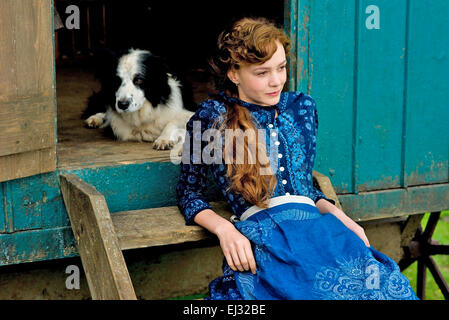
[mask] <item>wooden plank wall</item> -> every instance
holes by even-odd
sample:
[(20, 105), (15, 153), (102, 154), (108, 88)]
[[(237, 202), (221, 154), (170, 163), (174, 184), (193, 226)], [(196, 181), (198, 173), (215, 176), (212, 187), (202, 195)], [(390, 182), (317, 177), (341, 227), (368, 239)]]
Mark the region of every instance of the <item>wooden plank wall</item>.
[[(5, 226), (6, 214), (6, 210), (4, 201), (0, 201), (0, 233), (6, 232), (5, 231)], [(4, 187), (4, 186), (1, 182), (0, 185), (0, 200), (3, 200), (5, 196)]]
[(288, 0), (284, 2), (284, 30), (289, 35), (291, 42), (291, 54), (288, 58), (288, 81), (285, 88), (290, 91), (294, 91), (296, 90), (309, 93), (310, 69), (309, 57), (310, 37), (310, 9), (311, 5), (310, 0)]
[(449, 39), (445, 30), (449, 30), (449, 1), (441, 0), (433, 0), (430, 4), (423, 1), (410, 1), (408, 13), (408, 28), (407, 40), (408, 44), (406, 102), (405, 116), (406, 124), (404, 135), (407, 137), (405, 141), (404, 170), (404, 185), (408, 186), (444, 182), (449, 180), (448, 160), (449, 156), (449, 104), (448, 100), (449, 88), (448, 74), (449, 70)]
[(0, 60), (0, 181), (3, 181), (55, 170), (56, 166), (56, 129), (54, 83), (53, 26), (52, 1), (26, 0), (1, 0), (0, 6)]
[[(316, 101), (320, 121), (315, 169), (329, 176), (338, 194), (356, 194), (367, 191), (392, 189), (448, 182), (449, 140), (449, 104), (446, 97), (449, 92), (447, 73), (449, 69), (449, 39), (442, 30), (449, 26), (449, 1), (436, 0), (430, 5), (423, 1), (403, 0), (360, 0), (310, 0), (310, 33), (308, 91)], [(368, 29), (365, 23), (370, 14), (365, 11), (370, 4), (379, 7), (380, 29)]]
[(353, 162), (352, 156), (353, 145), (352, 141), (354, 132), (352, 119), (354, 111), (353, 107), (354, 73), (355, 50), (356, 50), (354, 38), (355, 28), (359, 24), (353, 20), (357, 16), (355, 12), (355, 1), (313, 1), (311, 10), (312, 18), (310, 22), (311, 37), (309, 62), (310, 66), (310, 93), (316, 101), (319, 121), (317, 143), (317, 152), (314, 169), (328, 175), (337, 193), (352, 191)]

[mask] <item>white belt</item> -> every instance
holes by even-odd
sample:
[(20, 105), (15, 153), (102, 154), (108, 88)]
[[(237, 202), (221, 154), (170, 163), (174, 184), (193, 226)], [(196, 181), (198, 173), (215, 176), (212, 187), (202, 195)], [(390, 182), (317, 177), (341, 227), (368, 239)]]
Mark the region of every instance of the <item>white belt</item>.
[[(297, 203), (304, 203), (316, 207), (314, 201), (308, 197), (304, 196), (294, 195), (286, 195), (282, 196), (278, 196), (270, 199), (268, 205), (270, 209), (276, 206), (292, 202)], [(238, 218), (234, 215), (230, 217), (231, 222), (242, 221), (247, 219), (254, 214), (262, 210), (266, 209), (254, 205), (249, 208), (242, 214), (240, 218)]]

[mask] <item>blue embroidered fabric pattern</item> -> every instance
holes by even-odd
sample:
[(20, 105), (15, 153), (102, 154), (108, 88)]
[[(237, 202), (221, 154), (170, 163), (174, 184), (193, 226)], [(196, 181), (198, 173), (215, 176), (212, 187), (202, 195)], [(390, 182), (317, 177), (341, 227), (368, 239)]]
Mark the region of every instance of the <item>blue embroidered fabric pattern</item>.
[[(336, 261), (339, 267), (323, 267), (316, 275), (313, 291), (320, 299), (327, 300), (394, 300), (398, 299), (403, 300), (418, 300), (406, 277), (401, 274), (400, 270), (396, 263), (381, 253), (370, 247), (373, 256), (363, 255), (346, 260)], [(365, 276), (368, 269), (373, 280)]]
[[(231, 97), (222, 92), (201, 103), (198, 109), (186, 125), (187, 133), (184, 151), (187, 147), (190, 151), (188, 159), (183, 158), (181, 165), (180, 178), (176, 189), (177, 193), (178, 207), (185, 217), (187, 225), (193, 225), (195, 215), (205, 209), (212, 209), (204, 195), (205, 191), (208, 171), (210, 167), (215, 181), (236, 216), (240, 217), (242, 213), (252, 205), (235, 192), (225, 192), (230, 183), (226, 175), (226, 164), (213, 163), (209, 165), (202, 162), (194, 153), (194, 144), (201, 145), (200, 155), (209, 142), (202, 140), (202, 134), (208, 129), (213, 128), (214, 122), (221, 123), (226, 112), (226, 104), (236, 103), (248, 109), (258, 129), (265, 129), (267, 152), (272, 168), (275, 169), (278, 182), (273, 196), (288, 195), (303, 195), (309, 197), (315, 202), (323, 198), (334, 204), (333, 200), (326, 198), (323, 193), (313, 186), (312, 173), (316, 151), (316, 138), (318, 127), (318, 119), (316, 105), (312, 97), (300, 92), (292, 92), (282, 93), (278, 105), (269, 107), (253, 104)], [(195, 122), (201, 125), (201, 133), (194, 131)], [(277, 142), (271, 143), (270, 137), (276, 137)], [(278, 116), (274, 117), (278, 109)]]
[[(399, 267), (392, 259), (370, 247), (366, 247), (362, 240), (331, 213), (321, 214), (317, 208), (306, 204), (289, 203), (263, 210), (253, 215), (246, 220), (235, 223), (236, 228), (251, 241), (255, 258), (258, 266), (257, 276), (248, 271), (234, 273), (237, 288), (244, 299), (265, 299), (314, 300), (320, 299), (329, 300), (413, 300), (417, 299), (406, 277), (400, 273)], [(211, 287), (211, 295), (213, 299), (223, 296), (219, 286)]]

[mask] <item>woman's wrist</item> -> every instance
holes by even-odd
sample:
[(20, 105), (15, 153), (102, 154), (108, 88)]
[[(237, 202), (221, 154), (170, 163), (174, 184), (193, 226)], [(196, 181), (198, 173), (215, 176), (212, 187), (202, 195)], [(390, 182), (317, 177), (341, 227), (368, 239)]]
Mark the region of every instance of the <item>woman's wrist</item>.
[(212, 233), (218, 236), (225, 232), (225, 229), (229, 228), (229, 225), (233, 226), (231, 222), (220, 216), (210, 209), (205, 209), (197, 214), (194, 219), (195, 223), (205, 228)]
[(218, 221), (215, 226), (212, 232), (218, 237), (220, 238), (224, 233), (228, 232), (229, 228), (234, 228), (233, 224), (229, 221), (224, 219), (222, 221)]
[(335, 207), (337, 210), (338, 208), (330, 202), (323, 198), (320, 198), (315, 204), (318, 209), (320, 212), (321, 213), (332, 213)]
[(349, 217), (341, 210), (333, 204), (326, 200), (322, 198), (315, 203), (317, 207), (321, 213), (330, 213), (332, 214), (340, 220), (345, 226), (354, 231), (362, 229), (363, 228), (359, 225)]

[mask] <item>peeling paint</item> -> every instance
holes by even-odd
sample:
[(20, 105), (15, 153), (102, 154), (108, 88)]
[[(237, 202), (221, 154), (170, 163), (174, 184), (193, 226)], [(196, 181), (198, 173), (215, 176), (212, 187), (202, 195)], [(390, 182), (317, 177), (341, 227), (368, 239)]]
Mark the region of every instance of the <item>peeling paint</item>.
[(381, 175), (380, 179), (378, 180), (373, 181), (369, 181), (365, 183), (358, 184), (357, 188), (359, 192), (368, 191), (381, 190), (390, 189), (396, 187), (400, 187), (400, 177), (398, 176), (394, 176), (396, 177)]

